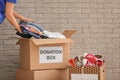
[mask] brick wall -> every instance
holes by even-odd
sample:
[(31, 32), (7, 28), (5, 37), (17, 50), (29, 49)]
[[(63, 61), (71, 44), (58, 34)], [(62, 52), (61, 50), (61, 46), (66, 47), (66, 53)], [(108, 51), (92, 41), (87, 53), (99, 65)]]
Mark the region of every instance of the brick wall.
[[(72, 40), (73, 38), (75, 42), (76, 43), (72, 45), (71, 50), (71, 57), (75, 57), (74, 56), (83, 54), (84, 52), (88, 52), (96, 54), (102, 54), (106, 62), (106, 75), (107, 79), (105, 80), (119, 80), (120, 72), (120, 0), (19, 0), (17, 5), (15, 6), (15, 10), (20, 13), (26, 16), (27, 17), (34, 19), (35, 22), (41, 25), (46, 29), (50, 31), (57, 31), (61, 32), (66, 29), (76, 29), (77, 31), (73, 37), (72, 35)], [(18, 46), (14, 44), (18, 41), (15, 39), (9, 37), (16, 37), (15, 32), (15, 30), (11, 26), (6, 19), (2, 25), (0, 25), (0, 80), (15, 80), (15, 71), (19, 64), (19, 46)]]

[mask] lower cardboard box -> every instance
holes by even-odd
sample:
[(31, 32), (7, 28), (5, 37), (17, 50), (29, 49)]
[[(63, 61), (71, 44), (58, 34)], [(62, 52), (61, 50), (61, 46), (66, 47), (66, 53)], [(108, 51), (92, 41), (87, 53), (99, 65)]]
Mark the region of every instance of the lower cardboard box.
[(21, 69), (17, 69), (16, 74), (16, 80), (69, 80), (69, 76), (68, 73), (69, 75), (68, 69), (63, 69), (49, 70), (41, 70), (37, 71), (27, 70)]

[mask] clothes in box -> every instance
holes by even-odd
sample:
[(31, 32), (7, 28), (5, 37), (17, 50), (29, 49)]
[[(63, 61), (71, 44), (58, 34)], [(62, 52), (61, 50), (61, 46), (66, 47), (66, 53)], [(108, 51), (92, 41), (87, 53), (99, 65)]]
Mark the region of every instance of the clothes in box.
[(66, 36), (66, 39), (23, 39), (23, 38), (18, 41), (18, 43), (20, 46), (20, 68), (29, 70), (33, 70), (48, 69), (52, 69), (67, 68), (68, 64), (70, 49), (70, 43), (71, 43), (74, 41), (71, 39), (70, 38), (75, 31), (76, 30), (67, 30), (62, 33)]

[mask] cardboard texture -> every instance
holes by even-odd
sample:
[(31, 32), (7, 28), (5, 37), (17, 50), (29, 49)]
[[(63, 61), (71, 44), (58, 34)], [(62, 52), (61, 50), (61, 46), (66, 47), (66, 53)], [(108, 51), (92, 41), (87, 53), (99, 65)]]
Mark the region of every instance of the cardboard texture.
[(100, 70), (99, 75), (99, 80), (106, 80), (105, 73), (105, 64), (99, 68), (99, 72)]
[[(88, 80), (85, 78), (85, 74), (87, 78), (90, 73), (91, 75), (89, 76), (95, 76), (95, 74), (99, 76), (98, 77), (94, 79), (97, 80), (95, 79), (100, 80), (105, 80), (105, 65), (104, 65), (99, 67), (95, 66), (88, 66), (82, 67), (84, 66), (80, 67), (69, 67), (69, 80), (73, 80), (73, 77), (76, 76), (78, 77), (75, 78), (81, 78), (79, 77), (83, 78), (83, 80)], [(90, 79), (94, 78), (92, 77), (90, 78), (88, 79)], [(71, 75), (75, 74), (74, 75), (74, 76)], [(80, 75), (78, 75), (78, 74), (79, 74)], [(88, 74), (88, 75), (87, 76), (87, 74)], [(82, 77), (81, 76), (82, 74)]]
[(17, 69), (16, 74), (16, 80), (69, 80), (68, 72), (69, 74), (68, 69), (64, 69), (54, 70), (47, 70), (33, 71), (31, 70), (30, 72), (29, 70)]
[[(68, 64), (70, 49), (70, 43), (74, 42), (73, 41), (73, 40), (69, 38), (72, 36), (75, 31), (76, 30), (67, 30), (62, 33), (68, 38), (64, 39), (24, 39), (22, 38), (16, 43), (20, 45), (20, 68), (30, 70), (34, 70), (49, 69), (54, 69), (67, 68)], [(46, 62), (45, 63), (42, 61), (46, 60)], [(46, 51), (44, 50), (47, 49)]]

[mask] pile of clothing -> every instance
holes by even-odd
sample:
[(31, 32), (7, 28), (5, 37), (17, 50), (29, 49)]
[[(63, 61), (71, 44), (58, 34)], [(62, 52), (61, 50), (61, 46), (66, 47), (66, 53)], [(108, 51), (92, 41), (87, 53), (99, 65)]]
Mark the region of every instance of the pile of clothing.
[(104, 60), (103, 60), (101, 55), (95, 55), (91, 53), (84, 53), (84, 55), (82, 56), (77, 56), (74, 58), (69, 60), (69, 64), (72, 66), (102, 66), (104, 62)]
[(31, 22), (26, 22), (20, 21), (19, 26), (20, 24), (20, 28), (22, 32), (23, 33), (19, 33), (17, 30), (16, 34), (24, 38), (29, 38), (33, 37), (37, 39), (41, 39), (54, 38), (63, 38), (61, 39), (67, 38), (65, 36), (58, 32), (51, 32), (43, 29), (43, 27), (35, 23)]
[(43, 33), (43, 28), (37, 24), (36, 24), (32, 22), (26, 22), (20, 21), (19, 26), (20, 24), (20, 28), (22, 32), (23, 33), (19, 33), (17, 30), (16, 34), (24, 38), (29, 38), (34, 37), (38, 39), (43, 38), (49, 38), (47, 37), (39, 34), (42, 33)]

